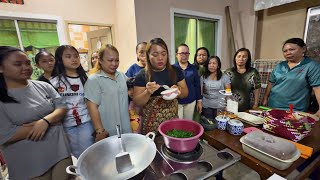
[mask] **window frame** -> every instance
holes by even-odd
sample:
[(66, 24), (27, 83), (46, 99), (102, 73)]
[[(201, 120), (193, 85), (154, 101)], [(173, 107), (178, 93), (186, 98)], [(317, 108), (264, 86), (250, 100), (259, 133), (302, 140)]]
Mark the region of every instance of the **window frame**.
[[(221, 57), (222, 37), (222, 26), (223, 20), (222, 16), (218, 15), (215, 15), (201, 12), (189, 10), (184, 9), (170, 8), (170, 21), (171, 27), (170, 25), (171, 31), (171, 55), (170, 62), (171, 64), (175, 63), (175, 47), (174, 22), (174, 18), (176, 14), (178, 18), (179, 17), (183, 17), (184, 15), (189, 18), (203, 19), (206, 20), (215, 21), (217, 25), (216, 32), (215, 31), (216, 40), (215, 45), (216, 51), (216, 55), (220, 57)], [(197, 29), (198, 31), (198, 27), (197, 25)]]
[(19, 41), (19, 44), (22, 50), (24, 50), (24, 48), (21, 43), (22, 43), (19, 30), (17, 21), (21, 20), (24, 21), (44, 22), (56, 23), (59, 42), (60, 45), (64, 44), (68, 44), (68, 42), (66, 38), (66, 35), (63, 18), (59, 16), (57, 16), (42, 14), (27, 13), (13, 12), (4, 11), (0, 10), (0, 19), (2, 19), (13, 20), (16, 26), (16, 29)]

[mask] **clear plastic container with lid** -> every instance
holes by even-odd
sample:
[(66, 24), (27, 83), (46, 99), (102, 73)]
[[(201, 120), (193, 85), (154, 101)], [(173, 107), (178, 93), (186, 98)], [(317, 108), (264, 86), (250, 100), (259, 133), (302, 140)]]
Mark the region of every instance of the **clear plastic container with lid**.
[(278, 169), (283, 170), (289, 167), (293, 162), (299, 158), (301, 154), (300, 152), (293, 143), (289, 141), (275, 136), (264, 132), (259, 130), (250, 133), (242, 137), (240, 141), (245, 152), (266, 163)]

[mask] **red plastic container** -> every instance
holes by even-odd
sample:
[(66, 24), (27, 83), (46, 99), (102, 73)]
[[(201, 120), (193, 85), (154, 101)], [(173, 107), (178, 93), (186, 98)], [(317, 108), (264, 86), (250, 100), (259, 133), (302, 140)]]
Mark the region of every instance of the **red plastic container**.
[[(173, 120), (168, 120), (160, 124), (159, 128), (158, 129), (160, 133), (163, 137), (166, 147), (175, 152), (184, 153), (189, 152), (195, 149), (198, 143), (199, 137), (203, 134), (204, 130), (202, 126), (198, 123), (194, 121), (190, 120), (178, 119), (171, 119)], [(166, 135), (166, 132), (171, 130), (173, 129), (182, 130), (186, 131), (193, 132), (194, 136), (190, 138), (176, 138)]]

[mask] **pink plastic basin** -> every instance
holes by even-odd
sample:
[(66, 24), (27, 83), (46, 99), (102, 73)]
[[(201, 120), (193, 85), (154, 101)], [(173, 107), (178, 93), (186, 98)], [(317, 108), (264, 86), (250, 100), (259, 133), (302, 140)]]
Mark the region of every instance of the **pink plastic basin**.
[[(173, 120), (168, 120), (160, 124), (159, 128), (158, 129), (160, 133), (163, 137), (166, 147), (175, 152), (183, 153), (188, 152), (189, 152), (195, 149), (198, 143), (199, 137), (203, 134), (204, 130), (202, 126), (198, 123), (194, 121), (190, 120), (178, 119), (171, 119)], [(194, 136), (190, 138), (176, 138), (166, 135), (166, 132), (171, 130), (174, 129), (188, 131), (193, 132)]]

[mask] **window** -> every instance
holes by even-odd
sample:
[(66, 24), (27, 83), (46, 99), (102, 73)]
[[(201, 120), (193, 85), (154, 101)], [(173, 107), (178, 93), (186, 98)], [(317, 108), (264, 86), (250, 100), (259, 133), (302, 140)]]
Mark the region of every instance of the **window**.
[(0, 19), (0, 46), (13, 46), (21, 49), (25, 51), (30, 59), (31, 59), (34, 71), (33, 72), (32, 79), (38, 78), (43, 72), (35, 66), (34, 56), (40, 51), (45, 49), (53, 54), (59, 45), (59, 40), (57, 31), (56, 22), (43, 22), (27, 21), (15, 19)]
[(194, 55), (197, 48), (204, 47), (208, 48), (210, 55), (220, 55), (220, 43), (219, 39), (221, 38), (221, 18), (222, 17), (193, 11), (176, 9), (172, 9), (171, 12), (173, 15), (172, 20), (173, 18), (173, 28), (174, 36), (172, 37), (175, 41), (171, 44), (175, 47), (171, 49), (173, 54), (172, 59), (178, 60), (175, 57), (175, 49), (179, 44), (184, 43), (188, 45), (190, 51), (189, 62), (192, 63), (194, 62)]
[(308, 11), (306, 24), (304, 38), (305, 41), (308, 49), (307, 53), (307, 57), (308, 56), (314, 60), (320, 62), (320, 39), (319, 35), (320, 31), (320, 6), (317, 7), (309, 8)]

